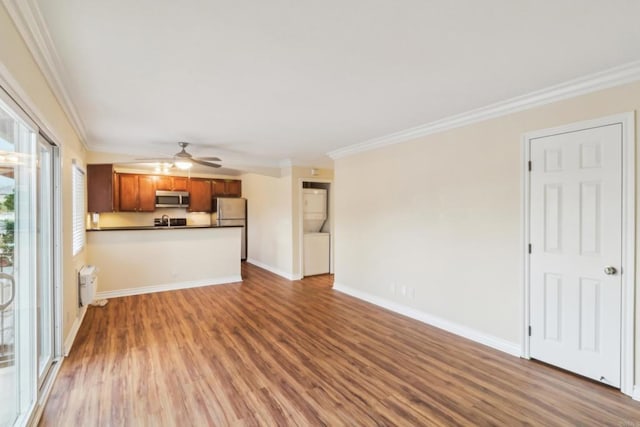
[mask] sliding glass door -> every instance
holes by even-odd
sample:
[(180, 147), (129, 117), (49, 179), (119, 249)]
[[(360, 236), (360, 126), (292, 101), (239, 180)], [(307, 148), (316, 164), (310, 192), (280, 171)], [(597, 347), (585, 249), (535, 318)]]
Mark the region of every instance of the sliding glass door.
[[(6, 426), (17, 415), (18, 405), (17, 395), (18, 385), (18, 375), (16, 369), (16, 357), (15, 353), (16, 343), (16, 285), (13, 272), (14, 248), (13, 242), (15, 219), (15, 210), (11, 203), (15, 196), (15, 172), (12, 166), (3, 161), (0, 165), (0, 226), (0, 403), (0, 426)], [(14, 151), (15, 131), (14, 133), (15, 120), (0, 108), (0, 150), (5, 153)]]
[(37, 226), (37, 301), (37, 342), (38, 364), (38, 387), (42, 385), (52, 364), (54, 355), (54, 278), (53, 261), (54, 257), (53, 234), (54, 226), (53, 217), (54, 195), (53, 191), (54, 179), (53, 172), (54, 146), (39, 135), (37, 147), (37, 165), (36, 174), (37, 206), (36, 210)]
[(54, 329), (54, 255), (53, 246), (54, 216), (53, 167), (56, 153), (55, 148), (39, 136), (35, 126), (0, 90), (0, 171), (0, 427), (25, 424), (33, 411), (38, 395), (38, 391), (53, 363), (55, 338)]
[(35, 399), (33, 360), (35, 328), (33, 312), (35, 297), (35, 235), (34, 231), (35, 209), (34, 197), (35, 133), (6, 107), (0, 110), (1, 131), (0, 140), (0, 258), (2, 298), (0, 308), (2, 312), (2, 332), (0, 345), (2, 365), (0, 376), (3, 404), (0, 425), (10, 425), (22, 415), (28, 412)]

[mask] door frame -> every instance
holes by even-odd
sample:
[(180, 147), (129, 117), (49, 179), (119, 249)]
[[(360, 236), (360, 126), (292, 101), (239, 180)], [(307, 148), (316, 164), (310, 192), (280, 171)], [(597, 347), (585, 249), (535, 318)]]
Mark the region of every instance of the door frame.
[[(54, 184), (53, 207), (54, 223), (53, 278), (54, 282), (53, 299), (54, 320), (53, 347), (53, 363), (43, 384), (39, 388), (37, 382), (33, 384), (34, 390), (34, 400), (30, 409), (21, 419), (26, 425), (30, 425), (39, 418), (48, 399), (64, 358), (63, 349), (63, 280), (63, 249), (62, 240), (63, 228), (62, 183), (63, 153), (64, 147), (58, 134), (42, 116), (36, 105), (31, 102), (15, 79), (8, 72), (0, 63), (0, 99), (11, 106), (11, 110), (27, 123), (32, 130), (50, 142), (53, 147), (52, 163)], [(31, 368), (37, 377), (37, 361), (34, 361)], [(34, 328), (38, 326), (34, 320)]]
[(525, 133), (521, 139), (521, 240), (522, 268), (522, 296), (521, 353), (523, 358), (530, 359), (530, 343), (528, 329), (530, 322), (530, 256), (528, 249), (530, 238), (530, 174), (529, 167), (531, 143), (534, 139), (614, 124), (622, 124), (622, 265), (620, 270), (622, 274), (621, 329), (621, 392), (632, 397), (634, 386), (634, 355), (635, 339), (634, 334), (635, 312), (635, 207), (636, 203), (635, 184), (635, 112), (628, 112)]
[(333, 198), (334, 188), (333, 179), (327, 178), (302, 177), (298, 179), (298, 204), (297, 208), (298, 214), (298, 222), (297, 226), (298, 230), (298, 254), (297, 254), (299, 269), (298, 277), (303, 278), (304, 276), (304, 230), (303, 213), (304, 209), (303, 184), (305, 182), (313, 182), (330, 184), (330, 189), (327, 201), (329, 205), (329, 209), (327, 213), (330, 220), (330, 274), (334, 274), (334, 249), (333, 251), (334, 233)]

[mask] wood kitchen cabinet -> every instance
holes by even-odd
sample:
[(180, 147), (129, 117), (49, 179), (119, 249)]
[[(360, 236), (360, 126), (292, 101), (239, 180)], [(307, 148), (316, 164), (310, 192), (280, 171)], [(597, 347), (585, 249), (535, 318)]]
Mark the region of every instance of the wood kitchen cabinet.
[(87, 167), (87, 202), (88, 212), (111, 212), (115, 211), (117, 207), (115, 203), (114, 190), (114, 170), (112, 164), (89, 164)]
[(217, 179), (212, 181), (212, 191), (214, 197), (241, 197), (242, 194), (241, 189), (241, 180), (221, 179)]
[(156, 190), (173, 191), (188, 191), (188, 178), (184, 177), (166, 176), (156, 176)]
[(195, 178), (191, 178), (189, 181), (189, 185), (190, 201), (188, 211), (193, 212), (212, 212), (212, 185), (211, 180)]
[(178, 191), (188, 191), (189, 187), (188, 182), (188, 178), (184, 177), (172, 177), (173, 185), (173, 190)]
[(117, 181), (119, 201), (119, 211), (144, 212), (151, 212), (155, 210), (155, 181), (154, 176), (150, 175), (126, 174), (117, 174)]
[(153, 212), (155, 209), (155, 181), (152, 176), (146, 175), (138, 175), (139, 195), (139, 211), (149, 212)]
[(192, 212), (212, 212), (212, 197), (242, 197), (241, 180), (227, 179), (220, 179), (190, 178), (177, 176), (152, 175), (115, 172), (113, 164), (92, 164), (87, 166), (88, 212), (113, 212), (117, 211), (130, 212), (153, 212), (155, 208), (155, 190), (176, 191), (190, 191), (190, 205), (188, 210)]

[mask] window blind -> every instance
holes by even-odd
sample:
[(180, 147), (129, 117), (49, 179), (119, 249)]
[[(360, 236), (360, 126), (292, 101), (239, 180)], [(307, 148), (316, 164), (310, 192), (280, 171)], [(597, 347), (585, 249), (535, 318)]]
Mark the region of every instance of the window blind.
[(85, 244), (85, 175), (82, 169), (77, 165), (73, 163), (72, 172), (72, 195), (73, 199), (72, 204), (72, 214), (73, 218), (72, 235), (72, 250), (74, 256), (82, 250)]

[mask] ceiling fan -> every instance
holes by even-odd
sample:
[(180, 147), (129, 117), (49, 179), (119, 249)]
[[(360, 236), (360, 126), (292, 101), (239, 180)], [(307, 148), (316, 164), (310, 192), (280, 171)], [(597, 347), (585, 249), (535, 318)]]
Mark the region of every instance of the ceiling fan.
[(138, 160), (148, 162), (159, 162), (160, 164), (159, 168), (164, 170), (169, 169), (175, 166), (179, 169), (184, 170), (190, 169), (195, 164), (193, 163), (209, 167), (218, 168), (222, 165), (213, 162), (218, 162), (222, 160), (217, 157), (195, 157), (186, 151), (186, 147), (190, 144), (187, 142), (178, 142), (178, 145), (181, 147), (181, 151), (180, 151), (170, 158), (135, 159)]

